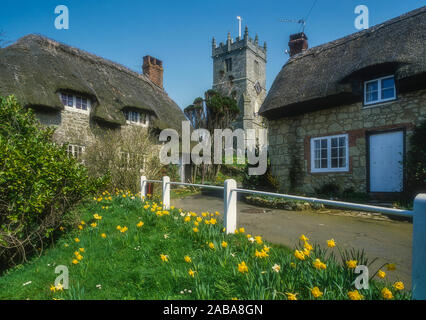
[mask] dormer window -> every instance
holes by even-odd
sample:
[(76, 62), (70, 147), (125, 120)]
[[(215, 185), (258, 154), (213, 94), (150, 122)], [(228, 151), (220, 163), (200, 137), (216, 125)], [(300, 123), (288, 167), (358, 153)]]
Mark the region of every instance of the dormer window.
[(364, 84), (364, 105), (368, 105), (373, 104), (384, 102), (396, 99), (396, 92), (395, 85), (394, 76), (388, 76), (366, 81)]
[(88, 98), (78, 95), (71, 94), (67, 93), (60, 93), (60, 97), (62, 102), (66, 109), (68, 109), (74, 111), (80, 111), (86, 113), (90, 111), (91, 102)]
[(149, 118), (148, 114), (141, 112), (137, 111), (125, 110), (123, 112), (126, 119), (126, 123), (131, 124), (139, 125), (144, 126), (148, 126), (149, 122)]

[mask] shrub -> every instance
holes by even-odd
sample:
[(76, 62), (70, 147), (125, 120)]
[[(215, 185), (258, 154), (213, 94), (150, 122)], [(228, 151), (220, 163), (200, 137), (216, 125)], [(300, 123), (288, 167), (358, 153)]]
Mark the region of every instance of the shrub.
[(426, 139), (426, 119), (421, 124), (414, 128), (412, 136), (410, 138), (410, 148), (407, 154), (407, 186), (408, 192), (410, 197), (414, 197), (418, 193), (426, 193), (426, 147), (424, 142)]
[(26, 255), (42, 245), (60, 225), (66, 212), (81, 199), (100, 188), (103, 181), (88, 179), (86, 169), (74, 159), (67, 156), (66, 147), (59, 147), (52, 142), (53, 129), (41, 127), (31, 111), (20, 107), (13, 95), (6, 98), (0, 97), (0, 271), (20, 261), (26, 260)]
[(116, 130), (112, 129), (100, 134), (95, 142), (86, 148), (84, 158), (85, 164), (91, 176), (98, 177), (108, 174), (110, 179), (108, 188), (111, 190), (116, 188), (126, 190), (130, 190), (135, 193), (140, 191), (140, 176), (143, 174), (150, 179), (158, 177), (162, 166), (159, 160), (159, 153), (158, 146), (154, 143), (153, 138), (146, 129), (142, 127), (133, 126), (122, 130)]

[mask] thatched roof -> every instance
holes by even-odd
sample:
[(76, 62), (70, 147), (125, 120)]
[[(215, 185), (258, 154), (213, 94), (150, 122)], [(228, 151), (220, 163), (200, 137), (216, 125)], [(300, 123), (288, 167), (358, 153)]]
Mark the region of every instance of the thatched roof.
[(363, 82), (369, 78), (394, 73), (398, 92), (426, 87), (426, 7), (422, 7), (381, 24), (334, 41), (309, 49), (290, 58), (276, 78), (260, 110), (260, 114), (268, 118), (288, 116), (319, 109), (362, 100)]
[(0, 50), (0, 95), (14, 94), (22, 105), (29, 107), (42, 107), (50, 109), (62, 110), (63, 106), (59, 98), (58, 91), (72, 91), (87, 95), (95, 102), (91, 115), (94, 119), (111, 124), (120, 125), (126, 123), (121, 109), (129, 107), (154, 113), (158, 119), (156, 123), (160, 128), (165, 127), (181, 129), (181, 121), (186, 119), (183, 113), (176, 103), (172, 101), (164, 91), (153, 83), (144, 75), (130, 70), (126, 67), (81, 50), (38, 35), (31, 34), (20, 39), (15, 43)]

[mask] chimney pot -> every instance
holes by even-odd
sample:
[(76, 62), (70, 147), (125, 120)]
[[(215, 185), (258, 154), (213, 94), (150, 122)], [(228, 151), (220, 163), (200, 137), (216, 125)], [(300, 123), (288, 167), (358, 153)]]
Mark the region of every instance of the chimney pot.
[(163, 72), (162, 61), (151, 56), (148, 55), (143, 57), (143, 64), (142, 68), (143, 70), (143, 74), (147, 76), (152, 82), (161, 88), (163, 88)]
[(288, 45), (290, 49), (290, 57), (291, 57), (308, 49), (308, 39), (305, 33), (304, 32), (300, 32), (300, 33), (290, 35), (290, 40), (288, 43)]

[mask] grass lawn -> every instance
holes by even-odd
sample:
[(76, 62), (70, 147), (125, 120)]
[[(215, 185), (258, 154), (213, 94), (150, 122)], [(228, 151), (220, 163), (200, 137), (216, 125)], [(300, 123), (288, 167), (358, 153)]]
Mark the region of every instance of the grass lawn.
[[(307, 239), (301, 240), (297, 251), (267, 243), (258, 235), (247, 235), (242, 228), (237, 234), (225, 235), (219, 213), (195, 213), (189, 213), (173, 208), (168, 211), (162, 210), (160, 202), (152, 200), (143, 202), (129, 193), (120, 193), (110, 197), (107, 193), (78, 207), (83, 222), (69, 230), (65, 230), (58, 240), (39, 257), (9, 270), (0, 276), (0, 299), (290, 299), (294, 298), (301, 299), (408, 299), (412, 294), (382, 280), (370, 281), (369, 289), (356, 290), (353, 282), (356, 276), (353, 262), (341, 266), (339, 246), (321, 248), (317, 245), (310, 245)], [(56, 276), (54, 268), (59, 265), (66, 265), (69, 271), (69, 290), (57, 290), (53, 287)], [(364, 257), (348, 257), (343, 253), (345, 259), (359, 259), (355, 264), (362, 264)]]

